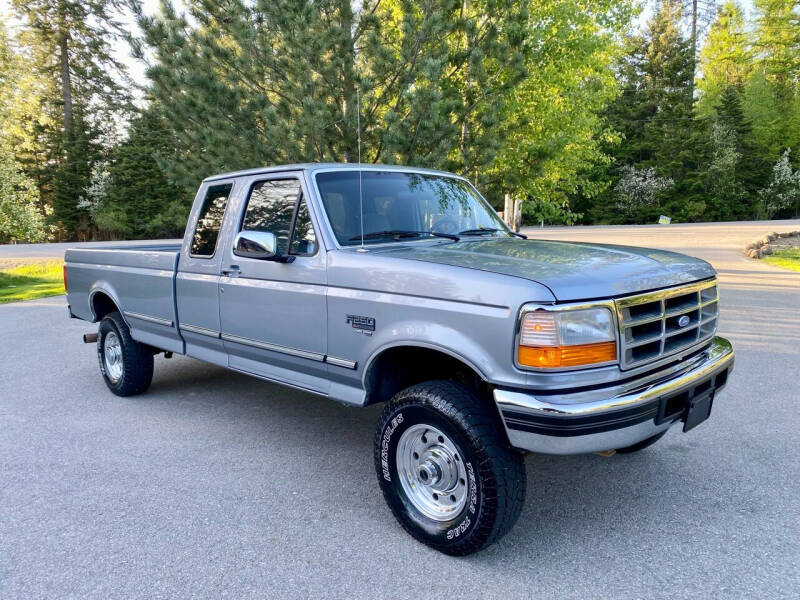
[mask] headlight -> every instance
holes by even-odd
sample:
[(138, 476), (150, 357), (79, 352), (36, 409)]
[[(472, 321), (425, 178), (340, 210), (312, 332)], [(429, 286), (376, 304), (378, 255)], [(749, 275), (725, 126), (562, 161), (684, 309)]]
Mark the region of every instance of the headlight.
[(519, 365), (537, 368), (562, 368), (617, 361), (616, 338), (612, 313), (606, 308), (582, 309), (558, 311), (536, 310), (524, 313), (521, 320), (517, 360)]

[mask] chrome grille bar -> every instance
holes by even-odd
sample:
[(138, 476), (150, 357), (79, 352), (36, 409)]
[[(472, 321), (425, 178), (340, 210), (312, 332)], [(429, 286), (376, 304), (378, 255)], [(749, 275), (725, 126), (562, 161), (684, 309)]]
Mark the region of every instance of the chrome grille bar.
[(628, 297), (615, 300), (619, 328), (620, 348), (620, 365), (623, 370), (641, 366), (662, 359), (710, 340), (717, 331), (718, 299), (717, 283), (714, 279), (706, 281)]

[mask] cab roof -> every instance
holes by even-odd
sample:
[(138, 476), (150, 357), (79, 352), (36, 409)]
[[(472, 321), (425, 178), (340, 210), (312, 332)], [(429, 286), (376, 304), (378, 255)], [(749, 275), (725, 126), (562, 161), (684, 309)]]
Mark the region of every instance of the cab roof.
[(325, 170), (373, 170), (407, 172), (419, 172), (452, 177), (457, 175), (445, 171), (408, 166), (358, 163), (299, 163), (295, 164), (268, 166), (218, 174), (205, 178), (204, 182), (263, 174), (291, 171), (304, 171), (311, 172)]

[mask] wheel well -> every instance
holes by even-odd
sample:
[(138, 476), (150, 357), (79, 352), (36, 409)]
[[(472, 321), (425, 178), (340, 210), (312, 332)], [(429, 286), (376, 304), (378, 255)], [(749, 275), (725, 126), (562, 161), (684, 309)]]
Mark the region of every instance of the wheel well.
[(91, 303), (93, 312), (97, 322), (111, 312), (119, 312), (119, 309), (111, 298), (103, 292), (97, 292), (92, 297)]
[(441, 351), (420, 347), (401, 346), (387, 349), (371, 362), (365, 378), (368, 405), (387, 401), (399, 391), (417, 383), (437, 379), (448, 379), (458, 381), (480, 390), (485, 383), (482, 377), (470, 366), (458, 359)]

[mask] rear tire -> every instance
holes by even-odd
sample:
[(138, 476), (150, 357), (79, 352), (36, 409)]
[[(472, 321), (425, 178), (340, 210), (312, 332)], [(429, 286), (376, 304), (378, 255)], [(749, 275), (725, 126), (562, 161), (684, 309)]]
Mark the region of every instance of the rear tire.
[(402, 526), (416, 539), (437, 550), (450, 555), (467, 555), (491, 545), (511, 529), (520, 515), (526, 492), (526, 476), (522, 455), (510, 447), (498, 418), (477, 393), (464, 385), (448, 381), (432, 381), (410, 387), (398, 393), (384, 408), (379, 419), (375, 440), (375, 467), (385, 500)]
[(113, 393), (119, 396), (129, 396), (141, 393), (147, 390), (152, 380), (154, 364), (153, 355), (148, 346), (135, 341), (131, 336), (129, 328), (118, 311), (107, 314), (101, 321), (98, 330), (97, 350), (101, 373), (106, 384)]
[(639, 442), (630, 446), (616, 450), (617, 453), (624, 454), (632, 453), (637, 452), (646, 448), (654, 444), (662, 438), (666, 434), (668, 430), (666, 430), (657, 434)]

